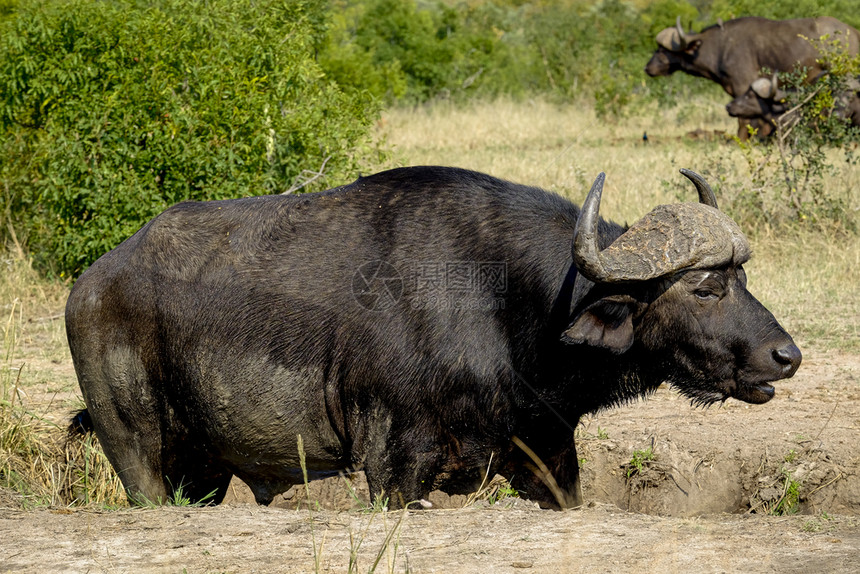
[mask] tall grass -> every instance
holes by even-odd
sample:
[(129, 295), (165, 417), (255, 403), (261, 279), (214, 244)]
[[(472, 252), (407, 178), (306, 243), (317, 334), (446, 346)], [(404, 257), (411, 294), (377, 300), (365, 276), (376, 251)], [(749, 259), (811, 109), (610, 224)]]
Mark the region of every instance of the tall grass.
[[(59, 407), (52, 401), (47, 404), (38, 404), (33, 398), (35, 387), (45, 376), (29, 366), (33, 362), (44, 362), (45, 351), (39, 345), (51, 347), (57, 345), (58, 332), (62, 332), (62, 321), (58, 321), (59, 329), (40, 319), (44, 317), (55, 317), (67, 294), (66, 286), (41, 279), (20, 252), (0, 258), (0, 264), (5, 272), (0, 279), (0, 308), (2, 312), (2, 345), (0, 357), (0, 492), (23, 506), (114, 505), (123, 504), (125, 498), (119, 481), (94, 437), (90, 436), (82, 441), (66, 441), (64, 421), (71, 409)], [(55, 351), (48, 355), (54, 358), (46, 363), (70, 359), (66, 350), (59, 354)]]
[(58, 452), (52, 439), (49, 423), (29, 409), (24, 402), (25, 394), (21, 386), (24, 363), (16, 358), (22, 322), (22, 304), (16, 299), (6, 306), (7, 313), (3, 325), (3, 359), (0, 365), (0, 485), (16, 492), (25, 504), (52, 504), (58, 501), (58, 486), (54, 479), (55, 474), (54, 460)]

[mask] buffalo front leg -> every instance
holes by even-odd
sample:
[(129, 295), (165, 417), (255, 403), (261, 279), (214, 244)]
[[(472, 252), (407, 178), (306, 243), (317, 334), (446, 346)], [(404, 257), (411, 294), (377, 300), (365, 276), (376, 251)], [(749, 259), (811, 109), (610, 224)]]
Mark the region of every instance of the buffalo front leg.
[(355, 468), (363, 468), (368, 484), (372, 504), (377, 497), (387, 498), (389, 508), (401, 508), (426, 498), (433, 487), (440, 463), (440, 447), (429, 437), (415, 429), (402, 429), (392, 425), (393, 418), (376, 409), (374, 414), (364, 420), (353, 446), (352, 463)]
[(515, 458), (527, 472), (513, 472), (523, 476), (524, 485), (523, 489), (526, 497), (537, 502), (544, 508), (561, 509), (574, 508), (583, 505), (583, 498), (579, 470), (579, 463), (573, 438), (555, 453), (534, 451), (526, 442), (515, 436), (511, 439), (519, 453)]
[(388, 498), (388, 508), (393, 509), (403, 508), (426, 499), (433, 488), (435, 480), (437, 464), (437, 457), (431, 454), (419, 453), (393, 452), (386, 456), (366, 461), (364, 467), (365, 474), (372, 498)]

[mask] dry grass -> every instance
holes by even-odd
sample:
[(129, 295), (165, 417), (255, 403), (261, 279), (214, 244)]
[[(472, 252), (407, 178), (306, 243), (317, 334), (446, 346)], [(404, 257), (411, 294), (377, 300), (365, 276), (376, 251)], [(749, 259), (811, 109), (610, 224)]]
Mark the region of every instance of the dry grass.
[[(662, 181), (685, 181), (678, 171), (682, 166), (695, 170), (701, 165), (701, 153), (709, 154), (721, 144), (713, 141), (689, 142), (681, 137), (696, 128), (721, 141), (736, 129), (725, 115), (712, 117), (704, 101), (696, 106), (695, 121), (677, 112), (662, 112), (650, 107), (642, 116), (613, 122), (597, 119), (589, 105), (560, 106), (540, 101), (521, 103), (502, 101), (491, 103), (477, 103), (464, 108), (454, 108), (446, 104), (414, 110), (397, 109), (388, 111), (381, 122), (381, 135), (394, 149), (393, 165), (434, 164), (456, 166), (482, 171), (503, 178), (552, 190), (580, 204), (597, 174), (603, 170), (607, 175), (603, 210), (611, 218), (623, 221), (638, 219), (656, 203), (676, 200)], [(648, 133), (648, 142), (643, 144), (642, 133)]]
[(822, 350), (838, 350), (855, 353), (860, 351), (860, 240), (857, 236), (838, 234), (829, 235), (813, 231), (802, 231), (790, 236), (777, 232), (760, 233), (755, 240), (755, 256), (748, 268), (750, 286), (762, 302), (771, 309), (782, 323), (794, 336), (801, 348), (812, 347)]
[(117, 505), (124, 501), (121, 485), (94, 438), (88, 437), (82, 441), (67, 441), (65, 431), (68, 415), (80, 402), (72, 397), (77, 385), (70, 370), (71, 362), (65, 338), (62, 311), (68, 292), (66, 285), (42, 279), (32, 268), (29, 261), (18, 253), (0, 258), (4, 273), (0, 277), (0, 308), (2, 312), (2, 344), (0, 358), (0, 489), (22, 506), (63, 506), (77, 504)]

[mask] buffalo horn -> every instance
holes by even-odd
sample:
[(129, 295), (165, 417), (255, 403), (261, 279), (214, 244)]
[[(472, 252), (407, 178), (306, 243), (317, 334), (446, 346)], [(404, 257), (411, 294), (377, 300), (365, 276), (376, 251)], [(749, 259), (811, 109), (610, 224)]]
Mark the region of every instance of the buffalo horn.
[(575, 230), (572, 245), (572, 258), (580, 274), (594, 283), (619, 283), (645, 281), (666, 276), (684, 269), (717, 267), (732, 262), (739, 265), (749, 258), (749, 245), (736, 223), (717, 209), (713, 192), (702, 176), (688, 170), (681, 170), (683, 175), (692, 181), (699, 192), (700, 202), (658, 206), (631, 226), (608, 246), (601, 250), (598, 233), (599, 209), (605, 175), (598, 175), (581, 209)]
[(718, 208), (714, 192), (705, 179), (700, 175), (690, 170), (682, 168), (680, 172), (691, 181), (692, 181), (696, 188), (699, 196), (700, 203), (707, 205), (716, 209)]
[(761, 98), (768, 99), (774, 96), (775, 92), (775, 83), (769, 78), (759, 78), (752, 82), (750, 87), (755, 94)]
[(682, 27), (680, 15), (676, 16), (676, 28), (678, 32), (679, 40), (680, 45), (681, 43), (681, 49), (685, 48), (687, 44), (687, 39)]
[(572, 247), (573, 259), (579, 271), (585, 276), (594, 281), (606, 280), (607, 273), (603, 266), (599, 255), (598, 232), (599, 209), (605, 177), (605, 172), (600, 172), (595, 180), (582, 207), (574, 233), (574, 239)]

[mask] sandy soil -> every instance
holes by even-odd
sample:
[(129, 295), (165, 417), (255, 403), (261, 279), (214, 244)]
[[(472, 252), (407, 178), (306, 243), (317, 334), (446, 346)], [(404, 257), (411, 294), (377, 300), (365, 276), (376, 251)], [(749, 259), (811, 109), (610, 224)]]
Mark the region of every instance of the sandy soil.
[[(583, 422), (580, 439), (586, 507), (563, 512), (541, 510), (525, 500), (505, 499), (491, 506), (486, 500), (461, 509), (465, 497), (431, 496), (435, 509), (385, 513), (363, 510), (349, 495), (344, 478), (311, 483), (312, 512), (305, 503), (304, 488), (288, 491), (267, 508), (254, 505), (246, 486), (235, 480), (226, 504), (213, 508), (169, 508), (104, 511), (56, 509), (22, 510), (8, 494), (0, 497), (0, 572), (28, 572), (380, 572), (694, 572), (857, 572), (860, 564), (860, 355), (807, 352), (798, 375), (778, 385), (776, 399), (756, 407), (733, 401), (708, 409), (696, 409), (671, 389), (662, 388), (649, 400), (604, 413)], [(799, 487), (799, 504), (793, 516), (767, 515), (787, 492), (786, 476)], [(57, 406), (51, 414), (59, 421), (68, 416), (69, 405), (46, 386), (41, 399)], [(40, 367), (68, 378), (70, 365), (56, 359)], [(637, 469), (630, 465), (635, 453), (649, 449), (654, 455)], [(367, 494), (360, 475), (353, 481), (360, 498)], [(31, 389), (30, 400), (40, 400), (39, 389)]]
[(532, 508), (438, 510), (374, 516), (352, 512), (325, 511), (313, 513), (247, 506), (194, 509), (170, 508), (103, 513), (79, 512), (74, 513), (3, 511), (0, 527), (3, 572), (313, 572), (315, 568), (314, 539), (322, 572), (348, 572), (351, 550), (359, 546), (356, 572), (370, 571), (389, 533), (394, 533), (375, 570), (379, 572), (661, 572), (776, 572), (787, 573), (856, 572), (860, 557), (860, 530), (855, 519), (831, 518), (818, 532), (804, 531), (805, 517), (767, 517), (752, 515), (714, 515), (696, 518), (671, 518), (624, 512), (612, 505), (596, 504), (585, 509), (562, 512), (543, 511)]

